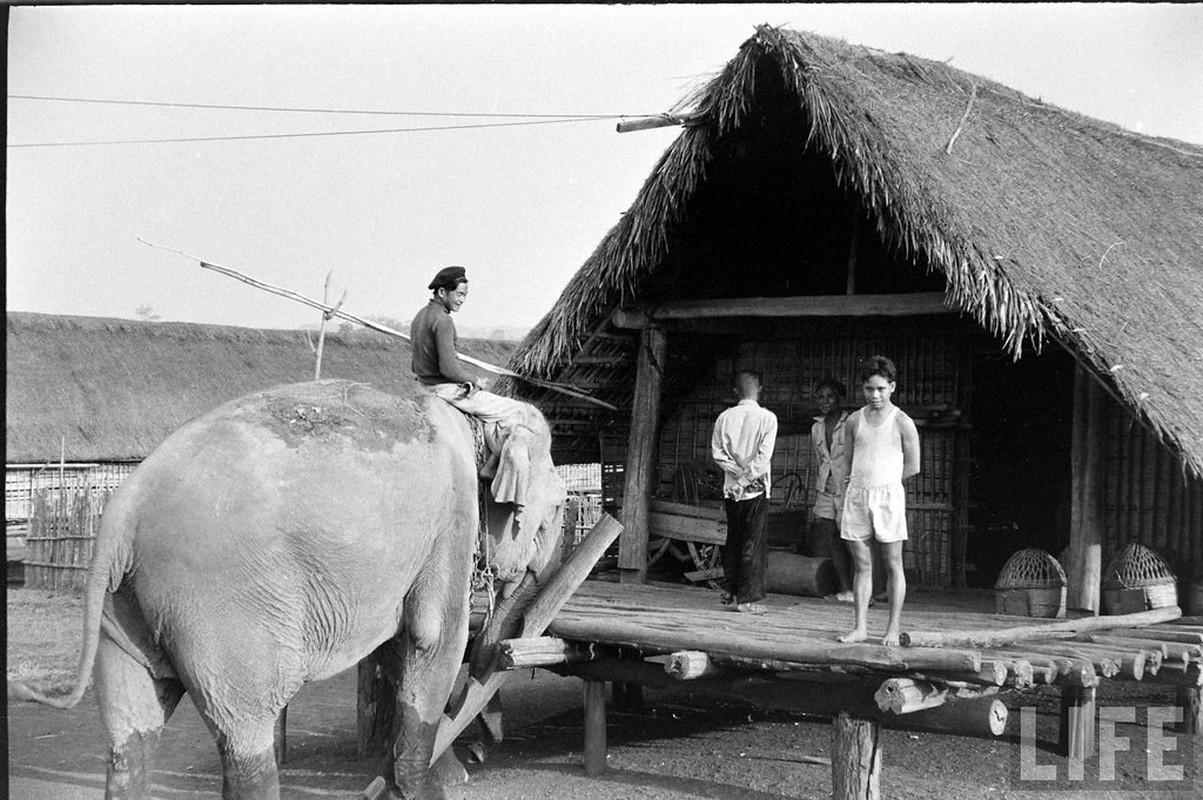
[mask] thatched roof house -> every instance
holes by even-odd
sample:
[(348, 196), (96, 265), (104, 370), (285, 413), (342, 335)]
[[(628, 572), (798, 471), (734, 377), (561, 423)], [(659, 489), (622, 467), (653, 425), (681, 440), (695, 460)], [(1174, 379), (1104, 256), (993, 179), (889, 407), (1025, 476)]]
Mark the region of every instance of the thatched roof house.
[(608, 233), (510, 360), (514, 371), (571, 383), (620, 408), (613, 414), (522, 384), (514, 389), (540, 402), (553, 424), (560, 459), (603, 462), (603, 476), (625, 470), (624, 488), (615, 490), (626, 528), (620, 567), (642, 571), (649, 497), (676, 496), (690, 462), (706, 462), (708, 429), (728, 398), (726, 378), (737, 364), (765, 370), (767, 402), (783, 422), (773, 483), (810, 478), (808, 439), (814, 380), (829, 373), (856, 387), (857, 359), (881, 351), (900, 362), (899, 404), (923, 424), (924, 470), (907, 492), (915, 529), (907, 553), (922, 582), (948, 585), (969, 562), (997, 564), (1006, 554), (982, 550), (990, 541), (1091, 553), (1094, 560), (1133, 540), (1170, 552), (1181, 574), (1203, 574), (1203, 405), (1195, 400), (1203, 380), (1203, 146), (1140, 135), (1061, 109), (941, 62), (884, 52), (806, 33), (761, 26), (722, 71), (679, 105), (685, 128), (654, 167), (631, 207)]
[[(879, 290), (932, 273), (948, 304), (1000, 336), (1014, 357), (1055, 339), (1149, 423), (1192, 471), (1203, 474), (1203, 405), (1194, 400), (1203, 380), (1203, 146), (1139, 135), (1040, 101), (943, 63), (866, 48), (811, 34), (761, 26), (720, 74), (683, 103), (692, 118), (655, 167), (632, 206), (571, 280), (556, 304), (524, 341), (510, 363), (515, 370), (584, 384), (610, 400), (629, 403), (629, 373), (611, 381), (582, 375), (592, 344), (607, 331), (610, 313), (623, 304), (743, 295), (778, 296), (843, 292), (843, 274), (832, 275), (823, 254), (839, 255), (830, 244), (830, 221), (856, 215), (876, 232), (875, 244), (902, 255), (914, 275), (879, 275)], [(807, 202), (804, 192), (823, 192), (822, 210)]]
[[(86, 462), (140, 460), (184, 422), (239, 396), (275, 385), (313, 379), (314, 359), (305, 332), (180, 323), (164, 323), (10, 312), (7, 317), (6, 369), (6, 463), (58, 462), (63, 439), (67, 461)], [(346, 336), (328, 333), (324, 345), (322, 376), (362, 380), (389, 392), (404, 394), (414, 390), (408, 343), (376, 334), (354, 333)], [(464, 341), (463, 351), (494, 363), (501, 362), (512, 348), (504, 343)]]

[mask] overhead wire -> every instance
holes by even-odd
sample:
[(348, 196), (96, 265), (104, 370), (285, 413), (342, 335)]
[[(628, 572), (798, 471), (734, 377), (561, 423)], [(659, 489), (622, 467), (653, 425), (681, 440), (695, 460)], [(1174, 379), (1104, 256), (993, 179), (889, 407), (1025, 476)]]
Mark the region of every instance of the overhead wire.
[(522, 121), (400, 128), (311, 132), (186, 137), (70, 142), (46, 142), (7, 144), (7, 148), (66, 147), (142, 144), (204, 142), (248, 140), (284, 139), (384, 134), (431, 131), (443, 131), (545, 125), (579, 122), (597, 122), (600, 118), (587, 117), (583, 118), (543, 119)]
[(305, 107), (266, 106), (133, 100), (105, 98), (71, 97), (21, 94), (7, 94), (8, 99), (18, 99), (78, 103), (226, 110), (243, 110), (265, 112), (308, 113), (362, 115), (379, 115), (437, 117), (477, 117), (484, 118), (583, 119), (588, 118), (606, 120), (632, 115), (600, 114), (551, 114), (529, 113), (404, 111), (381, 109), (345, 109)]

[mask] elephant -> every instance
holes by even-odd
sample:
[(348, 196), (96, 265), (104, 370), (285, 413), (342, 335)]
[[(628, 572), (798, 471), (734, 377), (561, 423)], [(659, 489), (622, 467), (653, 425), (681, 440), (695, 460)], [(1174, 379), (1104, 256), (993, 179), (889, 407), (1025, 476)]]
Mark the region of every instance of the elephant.
[(529, 450), (530, 488), (520, 515), (492, 507), (488, 534), (478, 537), (481, 509), (476, 441), (469, 418), (435, 395), (393, 396), (356, 381), (324, 380), (272, 388), (228, 403), (183, 425), (160, 444), (111, 496), (103, 514), (85, 590), (85, 640), (73, 692), (59, 699), (19, 686), (15, 696), (68, 708), (79, 702), (93, 670), (100, 710), (110, 740), (106, 798), (149, 798), (152, 757), (161, 730), (186, 692), (217, 740), (226, 800), (258, 800), (280, 796), (272, 733), (278, 715), (303, 683), (336, 675), (381, 648), (396, 654), (398, 730), (393, 776), (402, 797), (443, 797), (430, 765), (435, 734), (465, 653), (475, 553), (486, 552), (504, 599), (550, 569), (560, 540), (565, 488), (550, 459), (550, 431), (541, 413), (530, 405), (526, 429), (510, 438)]

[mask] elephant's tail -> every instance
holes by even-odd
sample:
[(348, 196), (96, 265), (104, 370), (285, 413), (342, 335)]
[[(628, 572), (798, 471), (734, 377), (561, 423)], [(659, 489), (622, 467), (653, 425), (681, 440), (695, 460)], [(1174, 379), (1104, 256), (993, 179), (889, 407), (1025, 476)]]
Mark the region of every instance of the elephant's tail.
[(98, 649), (106, 594), (119, 586), (130, 566), (133, 526), (126, 523), (125, 507), (121, 500), (123, 494), (119, 491), (113, 494), (102, 516), (96, 543), (94, 559), (89, 567), (85, 591), (84, 637), (73, 689), (68, 695), (48, 696), (22, 682), (8, 680), (8, 695), (10, 699), (36, 702), (64, 710), (73, 708), (81, 700), (91, 681), (93, 667)]

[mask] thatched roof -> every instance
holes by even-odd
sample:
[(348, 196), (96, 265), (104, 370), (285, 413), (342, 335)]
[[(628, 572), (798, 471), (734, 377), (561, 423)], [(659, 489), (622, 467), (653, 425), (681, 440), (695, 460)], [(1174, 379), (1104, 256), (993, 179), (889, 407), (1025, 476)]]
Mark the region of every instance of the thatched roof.
[(1203, 386), (1203, 146), (1136, 134), (1046, 103), (946, 64), (901, 54), (891, 54), (811, 34), (762, 26), (718, 75), (681, 105), (697, 114), (660, 159), (627, 213), (609, 232), (511, 359), (512, 369), (544, 377), (559, 377), (616, 306), (647, 296), (648, 288), (675, 261), (673, 250), (696, 208), (696, 199), (732, 152), (730, 141), (775, 124), (785, 107), (800, 119), (795, 151), (824, 159), (831, 180), (856, 201), (895, 256), (943, 277), (947, 304), (964, 311), (999, 337), (1015, 358), (1053, 337), (1105, 380), (1115, 395), (1146, 419), (1193, 470), (1203, 473), (1203, 406), (1196, 397)]
[[(148, 455), (158, 443), (187, 420), (242, 395), (276, 385), (312, 379), (314, 358), (304, 331), (269, 330), (181, 323), (164, 323), (9, 312), (7, 320), (7, 366), (6, 463), (58, 461), (61, 437), (66, 436), (66, 458), (70, 461), (138, 460)], [(327, 333), (324, 346), (322, 378), (352, 378), (391, 393), (408, 394), (417, 388), (410, 370), (409, 344), (377, 334), (355, 332), (345, 336)], [(508, 344), (461, 340), (461, 351), (492, 363), (501, 363), (513, 348)]]

